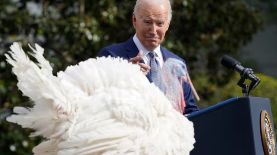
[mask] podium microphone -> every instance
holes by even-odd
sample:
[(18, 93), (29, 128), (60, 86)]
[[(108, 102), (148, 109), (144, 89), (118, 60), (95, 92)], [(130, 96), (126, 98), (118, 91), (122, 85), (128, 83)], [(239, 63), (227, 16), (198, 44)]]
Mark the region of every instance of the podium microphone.
[(253, 89), (260, 83), (260, 79), (256, 76), (251, 68), (246, 68), (242, 66), (240, 62), (233, 58), (227, 55), (224, 55), (221, 61), (221, 64), (226, 67), (230, 69), (234, 70), (240, 73), (241, 79), (238, 83), (239, 86), (243, 87), (243, 89), (247, 89), (244, 87), (248, 87), (244, 84), (245, 79), (247, 79), (251, 80), (251, 83), (248, 89), (245, 93), (249, 94), (249, 92)]

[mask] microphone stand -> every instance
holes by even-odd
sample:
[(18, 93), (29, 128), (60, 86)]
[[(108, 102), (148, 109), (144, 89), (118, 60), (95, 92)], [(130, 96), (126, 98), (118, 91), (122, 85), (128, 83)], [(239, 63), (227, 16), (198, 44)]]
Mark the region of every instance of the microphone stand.
[(238, 87), (239, 85), (242, 89), (243, 96), (248, 97), (251, 90), (252, 90), (260, 83), (260, 79), (259, 78), (251, 79), (250, 80), (251, 82), (249, 86), (245, 83), (246, 78), (247, 80), (247, 75), (252, 74), (254, 73), (252, 69), (250, 68), (246, 68), (242, 71), (244, 72), (241, 72), (240, 77), (241, 77), (237, 84), (238, 84)]

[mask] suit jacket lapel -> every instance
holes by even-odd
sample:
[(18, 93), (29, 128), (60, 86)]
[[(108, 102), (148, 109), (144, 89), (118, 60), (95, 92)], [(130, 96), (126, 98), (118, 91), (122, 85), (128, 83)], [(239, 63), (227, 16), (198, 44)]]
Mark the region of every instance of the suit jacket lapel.
[(137, 56), (137, 55), (139, 51), (135, 44), (133, 40), (133, 37), (130, 37), (125, 43), (126, 53), (127, 59), (133, 58), (133, 57)]
[(161, 51), (163, 58), (164, 63), (169, 57), (170, 59), (170, 56), (166, 50), (162, 47), (161, 46)]

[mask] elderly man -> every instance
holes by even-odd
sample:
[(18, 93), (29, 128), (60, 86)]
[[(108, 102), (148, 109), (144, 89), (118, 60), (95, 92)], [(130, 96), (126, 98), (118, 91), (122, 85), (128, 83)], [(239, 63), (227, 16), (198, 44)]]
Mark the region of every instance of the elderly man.
[[(125, 42), (118, 44), (109, 46), (104, 48), (99, 52), (98, 56), (104, 56), (121, 57), (139, 65), (149, 80), (149, 81), (154, 83), (163, 91), (163, 85), (159, 79), (159, 72), (157, 72), (157, 68), (161, 68), (168, 58), (172, 58), (180, 60), (184, 62), (184, 60), (179, 57), (171, 52), (160, 46), (169, 27), (172, 15), (171, 5), (169, 0), (137, 0), (135, 5), (132, 19), (133, 25), (136, 32), (134, 36), (130, 38)], [(191, 86), (189, 82), (184, 82), (182, 88), (183, 86), (183, 94), (185, 102), (185, 108), (182, 112), (184, 114), (188, 114), (198, 110), (196, 105)]]

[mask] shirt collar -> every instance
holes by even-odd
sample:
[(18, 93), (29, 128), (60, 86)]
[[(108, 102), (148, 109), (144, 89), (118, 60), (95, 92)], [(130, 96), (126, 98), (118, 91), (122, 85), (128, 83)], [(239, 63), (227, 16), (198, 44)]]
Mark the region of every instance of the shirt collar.
[[(133, 40), (138, 49), (138, 50), (143, 52), (143, 59), (147, 64), (148, 60), (147, 55), (150, 51), (145, 48), (139, 40), (136, 34), (135, 34), (133, 38)], [(160, 47), (160, 45), (153, 50), (153, 51), (157, 56), (156, 58), (159, 62), (162, 67), (163, 61), (163, 59)]]

